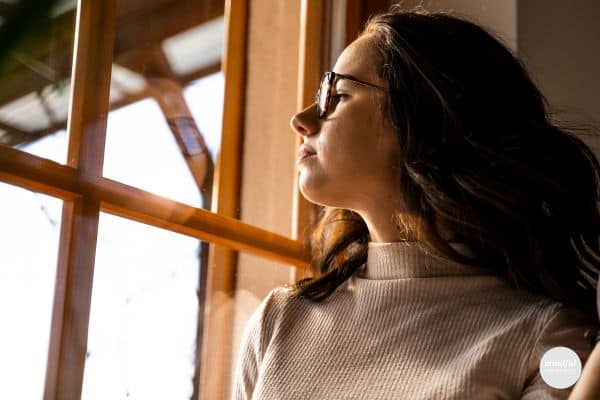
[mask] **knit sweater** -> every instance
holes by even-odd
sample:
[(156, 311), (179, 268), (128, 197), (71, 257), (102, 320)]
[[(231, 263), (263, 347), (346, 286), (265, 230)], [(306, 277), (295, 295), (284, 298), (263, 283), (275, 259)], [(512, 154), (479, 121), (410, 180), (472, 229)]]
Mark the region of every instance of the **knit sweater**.
[(369, 242), (367, 262), (322, 303), (292, 296), (291, 288), (281, 287), (273, 289), (254, 312), (244, 328), (232, 385), (232, 398), (261, 400), (318, 399), (566, 399), (573, 388), (555, 389), (543, 382), (539, 373), (540, 360), (545, 351), (556, 346), (565, 346), (575, 350), (584, 366), (592, 348), (584, 338), (585, 329), (598, 329), (597, 319), (550, 299), (512, 288), (503, 280), (484, 268), (474, 267), (437, 257), (418, 242)]

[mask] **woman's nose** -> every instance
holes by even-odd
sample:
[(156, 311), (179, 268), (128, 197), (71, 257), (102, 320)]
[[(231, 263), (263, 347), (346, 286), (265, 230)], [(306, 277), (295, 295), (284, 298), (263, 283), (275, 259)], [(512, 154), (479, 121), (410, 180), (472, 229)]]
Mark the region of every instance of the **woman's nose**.
[(309, 136), (315, 134), (319, 128), (319, 124), (317, 116), (316, 107), (316, 103), (311, 105), (300, 112), (294, 115), (290, 120), (290, 126), (295, 132), (304, 136)]

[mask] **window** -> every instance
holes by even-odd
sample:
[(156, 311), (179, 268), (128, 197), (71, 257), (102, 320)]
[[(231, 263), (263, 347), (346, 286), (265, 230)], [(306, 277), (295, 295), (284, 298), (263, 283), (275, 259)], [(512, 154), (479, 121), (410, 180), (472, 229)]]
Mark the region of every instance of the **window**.
[[(12, 194), (24, 211), (10, 210), (19, 221), (3, 226), (2, 233), (11, 244), (25, 240), (17, 235), (16, 226), (30, 226), (35, 235), (27, 238), (46, 265), (29, 265), (44, 269), (44, 288), (34, 299), (42, 311), (30, 336), (19, 335), (23, 348), (46, 349), (47, 361), (26, 374), (34, 396), (51, 399), (124, 397), (141, 398), (197, 398), (204, 384), (227, 388), (226, 372), (231, 364), (230, 346), (233, 316), (219, 308), (214, 299), (234, 287), (235, 250), (291, 265), (306, 265), (307, 255), (300, 242), (237, 220), (239, 178), (241, 119), (243, 110), (245, 33), (247, 11), (244, 2), (207, 0), (201, 3), (186, 1), (81, 0), (52, 2), (49, 24), (56, 34), (36, 37), (38, 43), (17, 51), (29, 56), (11, 61), (16, 75), (2, 74), (0, 88), (18, 88), (13, 92), (0, 90), (0, 179)], [(162, 355), (168, 358), (174, 374), (170, 379), (164, 370), (140, 370), (139, 366)], [(34, 303), (24, 305), (12, 298), (5, 303), (7, 315), (20, 319)], [(34, 290), (36, 283), (23, 268), (25, 290)], [(203, 360), (223, 355), (220, 366), (205, 367)], [(23, 391), (16, 384), (7, 388), (6, 398)], [(7, 261), (1, 272), (7, 274), (17, 266)], [(197, 105), (208, 96), (211, 108)], [(153, 339), (151, 346), (142, 340), (142, 333)], [(31, 211), (32, 204), (43, 204), (48, 204)], [(221, 59), (228, 63), (221, 74)], [(228, 43), (222, 43), (227, 29)]]
[(42, 398), (52, 312), (52, 301), (56, 272), (56, 261), (58, 250), (62, 204), (61, 200), (0, 182), (0, 196), (2, 203), (0, 210), (0, 220), (3, 226), (0, 230), (0, 241), (2, 249), (0, 253), (0, 312), (3, 328), (0, 337), (0, 373), (12, 379), (5, 379), (0, 387), (0, 398), (15, 398), (16, 393), (22, 398)]

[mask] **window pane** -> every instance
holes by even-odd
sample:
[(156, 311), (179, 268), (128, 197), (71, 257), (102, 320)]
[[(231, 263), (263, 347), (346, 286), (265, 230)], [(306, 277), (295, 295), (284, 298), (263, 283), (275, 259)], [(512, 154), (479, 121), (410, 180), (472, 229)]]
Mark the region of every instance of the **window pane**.
[[(35, 17), (34, 22), (29, 14), (22, 23), (21, 38), (10, 49), (1, 49), (4, 56), (0, 59), (0, 142), (61, 163), (66, 163), (67, 143), (65, 131), (70, 97), (70, 83), (74, 34), (76, 0), (48, 0), (43, 7)], [(20, 2), (12, 2), (14, 8)], [(44, 16), (45, 11), (49, 12), (48, 17)]]
[[(110, 112), (109, 116), (106, 143), (106, 153), (104, 161), (104, 176), (196, 207), (205, 207), (200, 191), (190, 169), (181, 153), (164, 117), (156, 101), (149, 98)], [(214, 97), (223, 98), (223, 79), (221, 73), (216, 73), (195, 81), (184, 89), (183, 93), (198, 127), (203, 134), (212, 160), (216, 160), (217, 153), (220, 146), (222, 103), (214, 101)]]
[(199, 252), (200, 242), (196, 239), (102, 213), (100, 217), (86, 361), (82, 399), (190, 399), (192, 395), (195, 359), (198, 305), (196, 292), (199, 281)]
[(202, 207), (200, 192), (184, 159), (181, 155), (157, 104), (153, 99), (145, 99), (109, 113), (103, 173), (105, 177), (123, 182), (141, 189), (197, 207)]
[(0, 332), (0, 376), (2, 377), (0, 387), (0, 399), (40, 399), (43, 395), (50, 331), (62, 206), (63, 201), (6, 184), (0, 182), (0, 198), (2, 202), (0, 209), (0, 242), (2, 250), (0, 254), (0, 317), (2, 325)]
[(194, 2), (137, 2), (118, 0), (119, 15), (116, 33), (117, 38), (111, 80), (111, 111), (108, 120), (104, 176), (197, 207), (203, 207), (201, 198), (204, 190), (212, 192), (212, 187), (203, 187), (212, 183), (212, 168), (204, 164), (202, 151), (204, 146), (214, 167), (220, 141), (221, 112), (223, 97), (223, 79), (220, 71), (224, 37), (224, 2), (212, 0), (198, 4)]
[(216, 162), (216, 158), (221, 144), (222, 122), (223, 108), (222, 102), (224, 94), (224, 80), (222, 72), (218, 72), (197, 80), (193, 82), (184, 89), (184, 96), (197, 125), (201, 133), (202, 132), (213, 161)]

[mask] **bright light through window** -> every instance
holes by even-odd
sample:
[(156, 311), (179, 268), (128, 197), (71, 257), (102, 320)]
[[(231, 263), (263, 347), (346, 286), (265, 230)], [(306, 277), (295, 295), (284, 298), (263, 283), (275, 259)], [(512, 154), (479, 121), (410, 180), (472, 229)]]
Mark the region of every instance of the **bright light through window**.
[[(196, 291), (199, 284), (200, 242), (196, 239), (106, 214), (101, 214), (96, 255), (87, 353), (82, 399), (190, 399), (192, 392), (195, 363), (198, 304)], [(0, 314), (4, 327), (0, 336), (0, 376), (11, 377), (0, 386), (0, 398), (42, 398), (45, 377), (55, 279), (62, 201), (0, 183), (0, 197), (3, 201), (0, 219), (0, 243), (8, 244), (0, 254)], [(104, 176), (197, 207), (203, 207), (200, 192), (156, 102), (147, 99), (111, 112), (108, 119)], [(184, 89), (184, 95), (215, 162), (220, 144), (223, 86), (222, 74), (218, 73), (196, 81)], [(19, 148), (24, 151), (62, 163), (66, 161), (67, 133), (63, 130)]]

